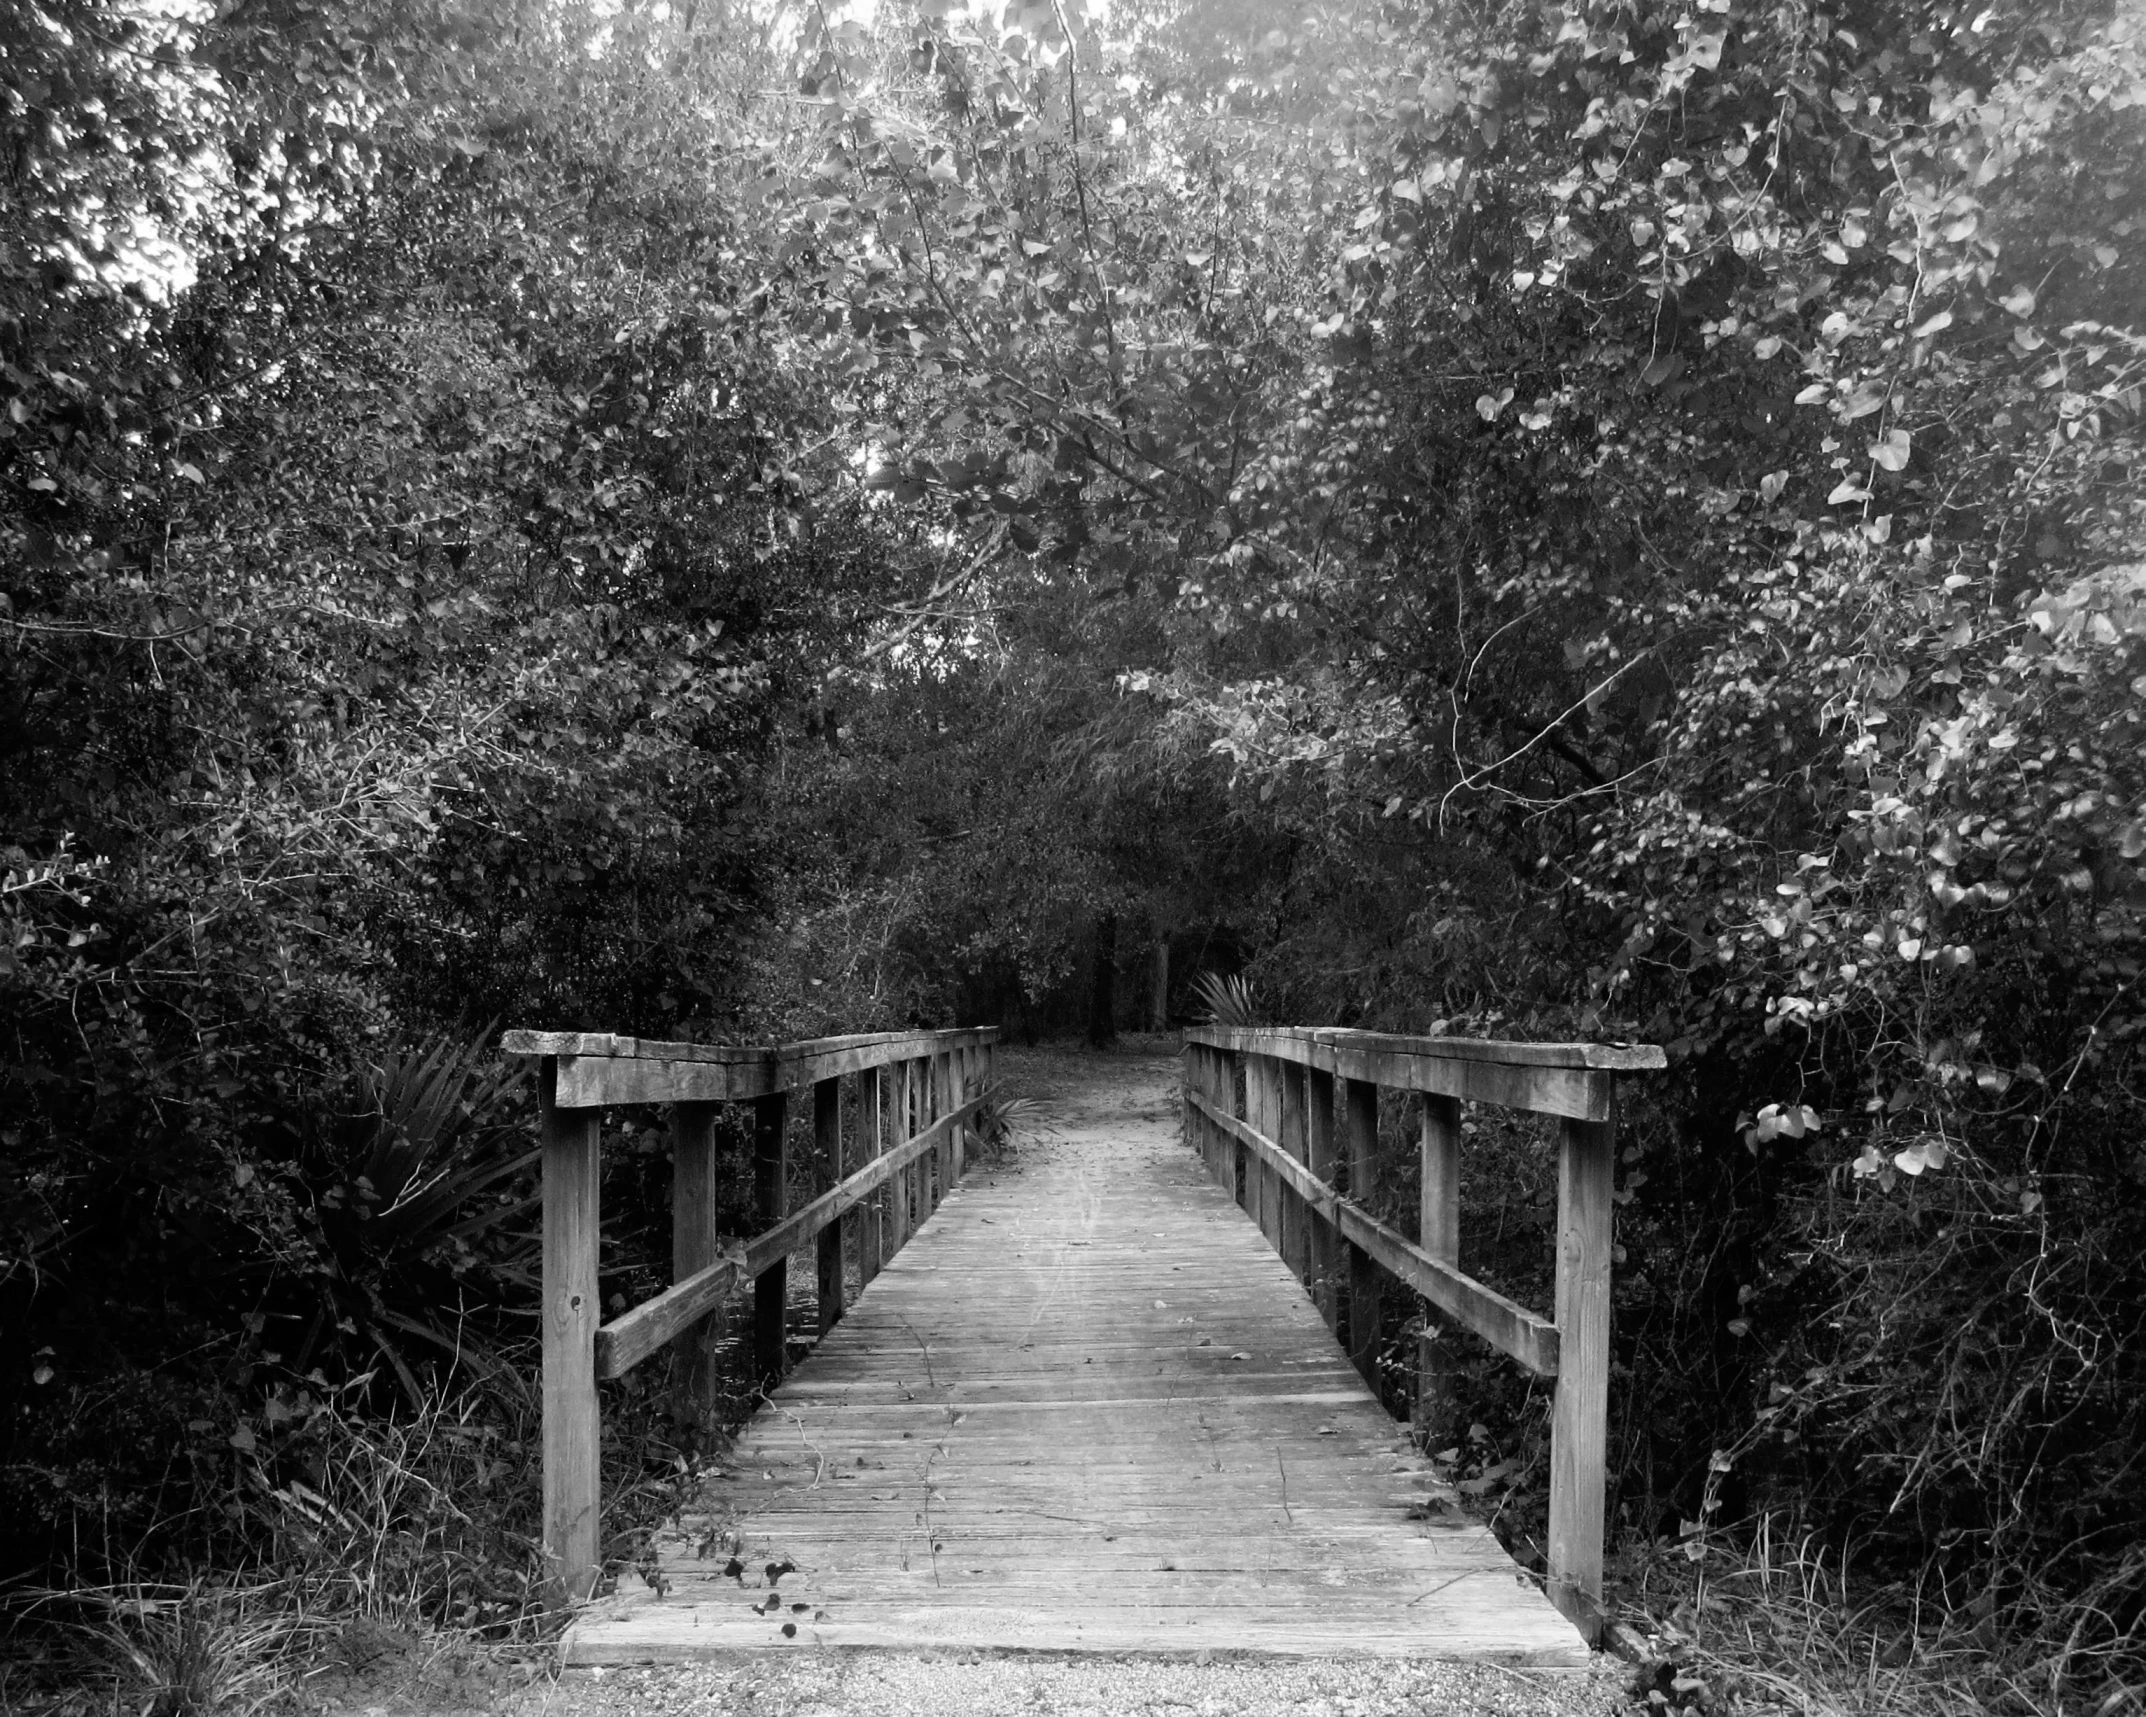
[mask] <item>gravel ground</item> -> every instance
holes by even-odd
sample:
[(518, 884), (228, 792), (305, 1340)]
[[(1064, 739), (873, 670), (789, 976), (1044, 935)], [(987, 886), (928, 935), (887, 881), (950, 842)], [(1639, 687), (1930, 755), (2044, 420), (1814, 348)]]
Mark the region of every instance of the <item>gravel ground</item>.
[(1591, 1671), (1555, 1673), (1424, 1661), (1243, 1660), (1210, 1662), (1070, 1656), (976, 1656), (853, 1651), (674, 1669), (572, 1671), (513, 1697), (502, 1708), (513, 1717), (860, 1717), (1317, 1717), (1603, 1717), (1626, 1708), (1623, 1666), (1604, 1659)]

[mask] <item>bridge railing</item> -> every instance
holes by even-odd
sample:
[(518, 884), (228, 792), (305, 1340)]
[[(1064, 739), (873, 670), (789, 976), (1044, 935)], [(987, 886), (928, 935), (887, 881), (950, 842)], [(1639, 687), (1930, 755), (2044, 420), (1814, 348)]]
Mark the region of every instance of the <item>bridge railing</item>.
[[(702, 1413), (715, 1403), (719, 1312), (732, 1295), (751, 1284), (753, 1373), (770, 1388), (784, 1370), (788, 1259), (805, 1246), (816, 1245), (819, 1331), (823, 1334), (843, 1315), (846, 1256), (868, 1284), (962, 1176), (969, 1123), (990, 1095), (998, 1028), (840, 1036), (767, 1047), (712, 1046), (593, 1034), (509, 1031), (501, 1043), (507, 1054), (540, 1057), (539, 1120), (542, 1148), (542, 1344), (543, 1535), (549, 1601), (560, 1606), (588, 1598), (600, 1571), (599, 1381), (617, 1378), (667, 1344), (680, 1349), (683, 1404)], [(599, 1294), (600, 1126), (607, 1106), (668, 1104), (673, 1148), (673, 1286), (605, 1323)], [(726, 1247), (718, 1235), (718, 1122), (722, 1104), (751, 1106), (754, 1236)], [(795, 1211), (788, 1210), (790, 1103), (809, 1092), (818, 1194)]]
[[(1534, 1373), (1554, 1380), (1546, 1582), (1550, 1598), (1592, 1641), (1599, 1631), (1603, 1547), (1616, 1076), (1665, 1068), (1659, 1047), (1512, 1043), (1319, 1029), (1206, 1026), (1187, 1030), (1183, 1082), (1186, 1136), (1307, 1288), (1368, 1379), (1373, 1379), (1383, 1276), (1391, 1276)], [(1476, 1100), (1561, 1119), (1554, 1313), (1547, 1321), (1460, 1271), (1460, 1102)], [(1411, 1241), (1365, 1209), (1374, 1186), (1380, 1088), (1422, 1094), (1420, 1240)], [(1422, 1389), (1433, 1404), (1455, 1356), (1442, 1337), (1430, 1336), (1421, 1347)]]

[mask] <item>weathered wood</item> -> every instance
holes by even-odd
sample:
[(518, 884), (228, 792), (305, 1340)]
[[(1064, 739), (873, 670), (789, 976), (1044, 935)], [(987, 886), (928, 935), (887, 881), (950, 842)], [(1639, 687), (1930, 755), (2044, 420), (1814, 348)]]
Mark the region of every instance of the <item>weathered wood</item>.
[[(1329, 1072), (1314, 1068), (1307, 1070), (1308, 1116), (1308, 1165), (1315, 1177), (1330, 1185), (1338, 1184), (1335, 1139), (1335, 1077)], [(1316, 1216), (1310, 1225), (1310, 1262), (1313, 1296), (1328, 1329), (1339, 1331), (1339, 1239), (1332, 1224)]]
[(587, 1600), (599, 1572), (600, 1480), (599, 1426), (594, 1347), (599, 1318), (600, 1122), (596, 1114), (560, 1109), (554, 1101), (557, 1062), (548, 1056), (540, 1063), (538, 1093), (542, 1157), (542, 1526), (547, 1603), (559, 1609)]
[[(672, 1203), (673, 1248), (672, 1283), (685, 1283), (717, 1260), (719, 1191), (715, 1146), (720, 1109), (716, 1104), (676, 1104), (671, 1115), (673, 1170)], [(677, 1339), (680, 1354), (676, 1375), (676, 1417), (688, 1426), (706, 1427), (717, 1407), (720, 1378), (716, 1352), (723, 1333), (720, 1307), (686, 1325)]]
[[(1280, 1067), (1275, 1059), (1262, 1053), (1246, 1057), (1246, 1121), (1261, 1138), (1269, 1141), (1280, 1129)], [(1250, 1176), (1257, 1186), (1256, 1221), (1271, 1247), (1280, 1253), (1282, 1237), (1282, 1196), (1280, 1180), (1264, 1153), (1254, 1153), (1249, 1160)]]
[[(1258, 1235), (1157, 1124), (1130, 1115), (1072, 1118), (1021, 1166), (951, 1200), (743, 1430), (698, 1510), (658, 1537), (662, 1594), (594, 1608), (576, 1622), (562, 1649), (569, 1664), (650, 1662), (736, 1652), (817, 1652), (858, 1647), (1465, 1658), (1574, 1671), (1588, 1662), (1581, 1640), (1482, 1527), (1445, 1510), (1436, 1480), (1336, 1351), (1317, 1315)], [(744, 1585), (724, 1576), (725, 1557), (697, 1554), (714, 1528), (734, 1528), (747, 1543)], [(773, 1614), (760, 1569), (788, 1561)]]
[(507, 1033), (502, 1046), (509, 1053), (530, 1053), (518, 1045), (552, 1041), (571, 1046), (554, 1052), (560, 1059), (558, 1106), (568, 1108), (647, 1103), (748, 1100), (780, 1091), (797, 1091), (820, 1080), (996, 1037), (997, 1028), (971, 1028), (960, 1031), (875, 1034), (761, 1048), (656, 1043), (602, 1034), (546, 1034), (520, 1031)]
[[(780, 1090), (753, 1100), (754, 1207), (759, 1224), (772, 1226), (786, 1214), (788, 1170), (787, 1147), (788, 1093)], [(786, 1367), (785, 1332), (788, 1248), (754, 1274), (753, 1340), (752, 1353), (754, 1375), (768, 1388), (779, 1381)]]
[[(889, 1230), (886, 1257), (890, 1259), (898, 1254), (906, 1244), (913, 1225), (914, 1176), (909, 1166), (912, 1158), (903, 1154), (902, 1165), (889, 1181)], [(910, 1062), (900, 1061), (888, 1065), (891, 1120), (888, 1136), (896, 1152), (914, 1136), (912, 1118), (912, 1076)]]
[(1553, 1406), (1546, 1582), (1552, 1600), (1592, 1643), (1600, 1629), (1606, 1484), (1606, 1421), (1610, 1358), (1613, 1221), (1614, 1119), (1596, 1123), (1567, 1122), (1561, 1132), (1556, 1299), (1561, 1361)]
[(1370, 1047), (1407, 1055), (1532, 1067), (1582, 1069), (1618, 1072), (1660, 1071), (1667, 1066), (1666, 1053), (1658, 1044), (1551, 1043), (1415, 1036), (1319, 1027), (1233, 1027), (1206, 1025), (1189, 1028), (1186, 1038), (1240, 1051), (1272, 1054), (1309, 1063), (1317, 1045)]
[[(869, 1284), (878, 1276), (886, 1257), (886, 1221), (887, 1195), (883, 1176), (873, 1191), (858, 1207), (860, 1288)], [(885, 1069), (867, 1069), (857, 1074), (860, 1111), (860, 1135), (869, 1168), (886, 1150)]]
[[(1361, 1247), (1344, 1240), (1348, 1264), (1348, 1351), (1359, 1372), (1377, 1389), (1377, 1361), (1382, 1332), (1382, 1281), (1379, 1267)], [(1348, 1195), (1358, 1206), (1369, 1209), (1375, 1182), (1377, 1151), (1378, 1095), (1375, 1085), (1342, 1079), (1340, 1089)]]
[[(1306, 1068), (1294, 1063), (1278, 1060), (1275, 1065), (1280, 1097), (1276, 1142), (1296, 1161), (1308, 1163), (1308, 1129), (1304, 1083)], [(1307, 1206), (1285, 1188), (1282, 1195), (1281, 1256), (1300, 1281), (1310, 1288), (1310, 1230), (1314, 1223)]]
[(1555, 1375), (1559, 1364), (1559, 1329), (1446, 1263), (1432, 1257), (1311, 1176), (1308, 1170), (1245, 1122), (1217, 1114), (1213, 1116), (1278, 1177), (1288, 1181), (1299, 1196), (1314, 1204), (1350, 1240), (1388, 1271), (1453, 1316), (1478, 1335), (1540, 1375)]
[[(813, 1085), (815, 1162), (821, 1194), (841, 1184), (847, 1173), (843, 1149), (841, 1080), (839, 1076), (819, 1080)], [(845, 1307), (844, 1221), (838, 1213), (818, 1234), (816, 1246), (818, 1331), (823, 1337), (842, 1317)]]
[[(1450, 1097), (1428, 1093), (1423, 1099), (1420, 1163), (1419, 1243), (1428, 1255), (1458, 1270), (1460, 1261), (1460, 1115), (1458, 1102)], [(1452, 1333), (1435, 1319), (1418, 1336), (1416, 1421), (1420, 1435), (1432, 1440), (1432, 1447), (1445, 1447), (1451, 1436), (1451, 1379), (1458, 1369), (1459, 1355)]]
[[(1393, 1089), (1425, 1092), (1579, 1119), (1601, 1120), (1609, 1114), (1615, 1071), (1627, 1066), (1651, 1068), (1666, 1064), (1656, 1046), (1605, 1049), (1589, 1045), (1504, 1044), (1479, 1040), (1393, 1037), (1355, 1032), (1201, 1027), (1196, 1032), (1245, 1040), (1228, 1045), (1243, 1052), (1269, 1055)], [(1615, 1066), (1597, 1066), (1590, 1056), (1610, 1057)]]
[[(605, 1381), (619, 1377), (676, 1337), (745, 1284), (757, 1281), (770, 1267), (812, 1241), (845, 1211), (872, 1201), (919, 1156), (937, 1147), (936, 1131), (906, 1142), (865, 1164), (842, 1182), (743, 1245), (734, 1245), (689, 1278), (624, 1313), (598, 1331), (596, 1341), (597, 1375)], [(987, 1091), (939, 1125), (953, 1127), (991, 1094)]]

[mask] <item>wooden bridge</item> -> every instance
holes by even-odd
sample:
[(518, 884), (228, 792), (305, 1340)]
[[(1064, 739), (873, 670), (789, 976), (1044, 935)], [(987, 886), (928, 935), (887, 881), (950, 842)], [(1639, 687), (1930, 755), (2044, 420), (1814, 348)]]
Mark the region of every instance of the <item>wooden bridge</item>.
[[(712, 1399), (712, 1347), (725, 1301), (750, 1284), (754, 1361), (770, 1392), (691, 1511), (662, 1539), (657, 1587), (583, 1606), (564, 1638), (567, 1663), (662, 1662), (736, 1651), (865, 1646), (1450, 1657), (1576, 1668), (1600, 1622), (1615, 1076), (1664, 1066), (1660, 1050), (1212, 1027), (1188, 1032), (1178, 1112), (1087, 1117), (1033, 1162), (962, 1184), (974, 1119), (992, 1093), (995, 1031), (877, 1034), (753, 1050), (514, 1031), (503, 1047), (543, 1058), (545, 1543), (559, 1603), (585, 1605), (599, 1575), (598, 1382), (675, 1343), (689, 1394)], [(1539, 1588), (1454, 1500), (1369, 1388), (1385, 1296), (1399, 1287), (1555, 1384), (1546, 1587)], [(1562, 1119), (1555, 1317), (1533, 1315), (1457, 1269), (1462, 1103), (1502, 1104)], [(597, 1296), (598, 1124), (605, 1106), (669, 1103), (675, 1156), (674, 1287), (603, 1325)], [(1381, 1089), (1417, 1095), (1422, 1157), (1420, 1244), (1368, 1215)], [(713, 1231), (716, 1118), (733, 1101), (752, 1105), (758, 1236), (720, 1252)], [(820, 1341), (793, 1371), (785, 1365), (787, 1259), (814, 1249)], [(813, 1196), (790, 1212), (789, 1102), (810, 1091)], [(1421, 1386), (1435, 1399), (1448, 1337), (1421, 1344)]]

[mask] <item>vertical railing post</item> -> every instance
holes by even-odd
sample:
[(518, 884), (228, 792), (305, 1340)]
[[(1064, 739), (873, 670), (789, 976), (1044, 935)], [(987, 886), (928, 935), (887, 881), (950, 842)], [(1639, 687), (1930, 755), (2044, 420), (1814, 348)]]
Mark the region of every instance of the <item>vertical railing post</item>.
[[(889, 1227), (885, 1255), (889, 1261), (905, 1246), (911, 1230), (915, 1177), (912, 1167), (895, 1170), (889, 1181)], [(903, 1059), (889, 1065), (889, 1125), (887, 1131), (889, 1149), (897, 1149), (913, 1135), (911, 1116), (912, 1094), (912, 1063)]]
[[(1300, 1162), (1308, 1161), (1308, 1152), (1304, 1068), (1292, 1061), (1276, 1058), (1275, 1069), (1279, 1097), (1278, 1130), (1273, 1136), (1283, 1149)], [(1309, 1244), (1310, 1211), (1304, 1200), (1278, 1176), (1280, 1203), (1280, 1254), (1288, 1267), (1308, 1288), (1310, 1279)]]
[[(1460, 1114), (1456, 1098), (1428, 1092), (1423, 1097), (1420, 1161), (1419, 1244), (1432, 1258), (1458, 1268), (1460, 1252)], [(1435, 1448), (1444, 1446), (1451, 1428), (1452, 1379), (1458, 1364), (1456, 1335), (1434, 1311), (1418, 1336), (1416, 1430)]]
[[(860, 1164), (884, 1154), (885, 1068), (872, 1066), (859, 1073), (857, 1090)], [(884, 1182), (857, 1208), (860, 1289), (870, 1283), (880, 1271), (885, 1253), (885, 1231), (889, 1194)]]
[[(1234, 1119), (1248, 1120), (1252, 1107), (1253, 1078), (1248, 1057), (1243, 1052), (1233, 1049), (1226, 1052), (1222, 1072), (1225, 1085), (1224, 1108)], [(1249, 1149), (1232, 1138), (1226, 1148), (1231, 1164), (1225, 1185), (1232, 1197), (1256, 1222), (1258, 1218), (1258, 1181), (1252, 1170)]]
[[(1247, 1061), (1247, 1095), (1250, 1124), (1270, 1141), (1280, 1142), (1283, 1080), (1281, 1062), (1267, 1054), (1252, 1054)], [(1260, 1228), (1277, 1255), (1287, 1257), (1283, 1249), (1284, 1219), (1282, 1185), (1278, 1174), (1262, 1157), (1256, 1165), (1259, 1191), (1258, 1219)]]
[[(1348, 1244), (1348, 1346), (1352, 1361), (1376, 1394), (1380, 1390), (1376, 1363), (1382, 1330), (1382, 1287), (1379, 1269), (1368, 1254), (1352, 1243)], [(1350, 1199), (1368, 1211), (1375, 1188), (1378, 1118), (1378, 1090), (1375, 1084), (1352, 1079), (1342, 1081), (1342, 1113)]]
[[(815, 1164), (819, 1189), (824, 1190), (839, 1183), (848, 1172), (843, 1145), (841, 1080), (833, 1077), (816, 1081), (813, 1085)], [(817, 1237), (817, 1297), (819, 1334), (826, 1335), (843, 1316), (845, 1289), (844, 1231), (850, 1224), (847, 1214), (828, 1224)]]
[[(1336, 1182), (1336, 1156), (1334, 1134), (1335, 1075), (1315, 1067), (1307, 1069), (1308, 1117), (1308, 1167), (1322, 1182), (1332, 1185)], [(1309, 1226), (1311, 1288), (1321, 1316), (1331, 1331), (1339, 1328), (1337, 1232), (1323, 1217), (1311, 1213)]]
[[(756, 1232), (772, 1226), (787, 1214), (787, 1132), (788, 1092), (779, 1091), (753, 1099), (753, 1153)], [(753, 1334), (753, 1372), (764, 1388), (772, 1389), (780, 1380), (786, 1365), (785, 1341), (788, 1259), (783, 1258), (772, 1261), (754, 1283)]]
[[(718, 1235), (718, 1177), (715, 1144), (720, 1105), (713, 1102), (684, 1102), (673, 1105), (671, 1116), (673, 1172), (672, 1209), (673, 1242), (672, 1282), (680, 1282), (716, 1260)], [(678, 1338), (673, 1416), (680, 1424), (705, 1433), (717, 1405), (719, 1381), (717, 1350), (724, 1332), (724, 1314), (719, 1310), (708, 1314)]]
[(1614, 1112), (1603, 1122), (1564, 1121), (1561, 1128), (1555, 1317), (1559, 1335), (1559, 1363), (1554, 1397), (1548, 1514), (1547, 1587), (1552, 1601), (1592, 1643), (1599, 1633), (1606, 1492), (1606, 1423), (1610, 1356), (1614, 1138)]
[(545, 1056), (539, 1070), (542, 1214), (542, 1531), (548, 1605), (560, 1609), (589, 1599), (599, 1573), (600, 1451), (594, 1348), (600, 1317), (598, 1262), (600, 1210), (600, 1110), (559, 1108), (556, 1103), (558, 1057)]
[[(931, 1056), (932, 1121), (950, 1114), (954, 1106), (951, 1051), (941, 1051)], [(935, 1209), (953, 1188), (955, 1154), (954, 1129), (949, 1127), (934, 1150), (936, 1181), (933, 1203)]]

